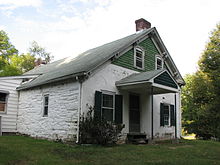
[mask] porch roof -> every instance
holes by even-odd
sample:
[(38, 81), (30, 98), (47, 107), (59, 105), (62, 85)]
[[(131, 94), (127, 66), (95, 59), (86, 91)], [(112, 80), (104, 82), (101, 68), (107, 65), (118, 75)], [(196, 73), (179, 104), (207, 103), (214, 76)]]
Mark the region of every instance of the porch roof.
[(121, 88), (122, 89), (136, 89), (153, 87), (158, 90), (155, 91), (157, 94), (162, 93), (176, 92), (178, 89), (178, 85), (176, 82), (168, 72), (166, 69), (159, 69), (161, 70), (156, 70), (138, 73), (131, 74), (131, 75), (124, 78), (116, 82), (116, 86)]

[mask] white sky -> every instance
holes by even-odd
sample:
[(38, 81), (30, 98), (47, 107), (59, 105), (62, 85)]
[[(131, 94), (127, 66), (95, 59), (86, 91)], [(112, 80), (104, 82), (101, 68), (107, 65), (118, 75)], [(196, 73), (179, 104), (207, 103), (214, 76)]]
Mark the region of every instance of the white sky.
[(173, 59), (183, 76), (188, 73), (193, 73), (196, 69), (198, 60), (201, 54), (204, 49), (210, 33), (220, 21), (220, 0), (0, 0), (0, 28), (7, 32), (12, 43), (18, 49), (20, 53), (26, 53), (31, 41), (35, 40), (44, 47), (55, 56), (55, 60), (70, 56), (76, 56), (77, 54), (86, 50), (126, 36), (135, 33), (135, 20), (141, 18), (148, 20), (158, 31)]

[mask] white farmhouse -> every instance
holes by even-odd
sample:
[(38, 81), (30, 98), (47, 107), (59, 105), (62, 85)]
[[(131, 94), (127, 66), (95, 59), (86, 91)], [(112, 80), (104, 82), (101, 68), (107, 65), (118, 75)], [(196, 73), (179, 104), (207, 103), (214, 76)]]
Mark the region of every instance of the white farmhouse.
[(181, 91), (180, 87), (184, 85), (184, 81), (159, 35), (155, 27), (151, 28), (151, 24), (147, 21), (143, 19), (135, 20), (137, 32), (133, 34), (123, 38), (86, 51), (76, 57), (70, 57), (37, 67), (21, 76), (7, 77), (0, 78), (0, 124), (2, 132), (17, 132), (35, 137), (41, 137), (51, 139), (61, 139), (65, 140), (72, 139), (79, 140), (79, 116), (87, 112), (89, 106), (93, 106), (95, 110), (94, 112), (97, 117), (103, 117), (110, 121), (118, 123), (122, 123), (126, 126), (122, 131), (124, 137), (131, 137), (133, 138), (143, 136), (149, 139), (180, 138), (181, 134), (181, 106), (180, 95)]

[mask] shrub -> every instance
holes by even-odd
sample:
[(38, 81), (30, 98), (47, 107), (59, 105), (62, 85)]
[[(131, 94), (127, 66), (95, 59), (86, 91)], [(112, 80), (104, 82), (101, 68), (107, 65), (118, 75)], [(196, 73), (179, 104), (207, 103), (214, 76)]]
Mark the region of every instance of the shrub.
[(98, 119), (93, 117), (93, 111), (94, 111), (92, 107), (90, 107), (88, 112), (80, 117), (79, 129), (80, 133), (80, 143), (83, 144), (102, 144), (100, 145), (114, 144), (117, 142), (118, 138), (119, 135), (124, 127), (124, 125), (120, 124), (116, 124), (112, 122), (110, 122), (104, 119)]

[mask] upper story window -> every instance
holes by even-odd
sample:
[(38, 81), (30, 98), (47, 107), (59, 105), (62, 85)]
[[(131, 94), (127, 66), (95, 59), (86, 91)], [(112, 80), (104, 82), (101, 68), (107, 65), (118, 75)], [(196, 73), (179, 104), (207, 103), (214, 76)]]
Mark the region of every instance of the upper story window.
[(48, 116), (48, 112), (49, 102), (49, 95), (44, 95), (43, 108), (43, 114), (44, 118), (46, 116)]
[(140, 49), (142, 48), (136, 47), (134, 50), (134, 67), (140, 69), (142, 69), (143, 71), (144, 67), (144, 50)]
[(8, 93), (0, 92), (0, 112), (6, 112), (7, 101)]
[(163, 61), (161, 57), (160, 56), (156, 56), (156, 69), (158, 70), (163, 68)]

